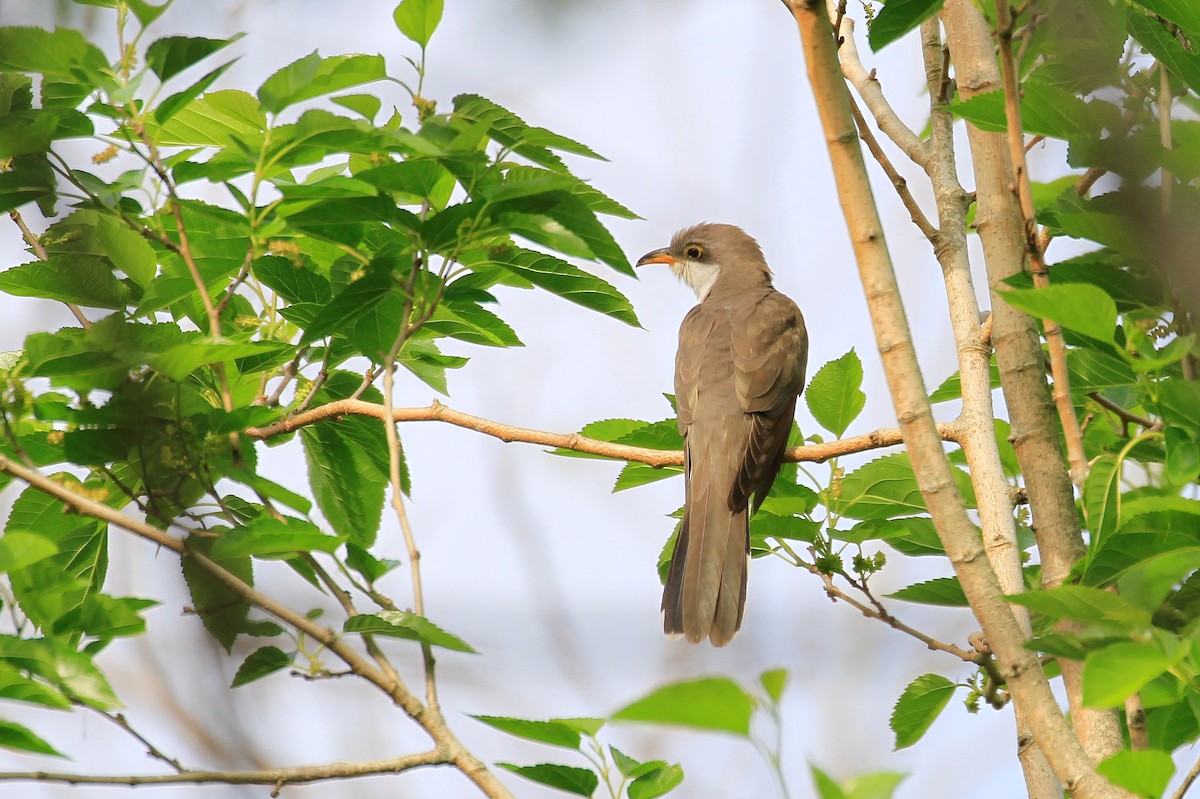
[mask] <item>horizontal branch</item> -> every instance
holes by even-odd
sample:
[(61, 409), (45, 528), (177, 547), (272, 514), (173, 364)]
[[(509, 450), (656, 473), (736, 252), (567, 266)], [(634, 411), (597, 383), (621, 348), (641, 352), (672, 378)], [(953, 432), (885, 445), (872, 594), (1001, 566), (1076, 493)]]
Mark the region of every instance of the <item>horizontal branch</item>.
[(353, 763), (335, 763), (274, 769), (239, 771), (218, 771), (185, 770), (179, 773), (159, 775), (95, 775), (37, 771), (23, 772), (0, 772), (0, 781), (31, 781), (45, 783), (63, 783), (71, 785), (168, 785), (214, 783), (233, 785), (271, 785), (277, 788), (287, 785), (401, 772), (424, 766), (447, 764), (448, 757), (437, 750), (431, 751), (384, 760)]
[[(392, 417), (397, 422), (439, 421), (489, 435), (507, 443), (520, 442), (560, 448), (591, 455), (643, 463), (652, 467), (683, 466), (683, 453), (678, 450), (664, 450), (631, 446), (589, 438), (577, 433), (565, 434), (512, 426), (455, 410), (435, 400), (428, 407), (393, 408)], [(291, 432), (308, 425), (348, 415), (363, 415), (383, 420), (386, 412), (383, 405), (354, 399), (345, 399), (331, 402), (266, 426), (248, 428), (243, 433), (254, 438), (265, 439)], [(790, 448), (785, 455), (785, 460), (791, 462), (823, 462), (833, 457), (862, 452), (903, 443), (900, 431), (895, 428), (884, 428), (869, 433), (833, 441)], [(939, 424), (938, 431), (943, 440), (958, 442), (959, 432), (954, 424)]]

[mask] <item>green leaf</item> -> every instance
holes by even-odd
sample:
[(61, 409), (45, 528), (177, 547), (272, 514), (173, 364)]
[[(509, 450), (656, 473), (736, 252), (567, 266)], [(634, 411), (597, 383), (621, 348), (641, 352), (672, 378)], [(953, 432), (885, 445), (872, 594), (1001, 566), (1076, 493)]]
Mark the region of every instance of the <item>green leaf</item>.
[(887, 595), (891, 598), (912, 602), (939, 606), (954, 607), (966, 607), (968, 603), (960, 583), (956, 577), (947, 577), (928, 580), (907, 586)]
[(158, 39), (147, 48), (145, 56), (147, 65), (164, 82), (198, 62), (241, 38), (243, 33), (227, 39), (221, 40), (202, 37), (192, 37), (174, 36)]
[(1113, 455), (1103, 455), (1094, 460), (1083, 488), (1083, 505), (1086, 515), (1088, 527), (1092, 534), (1092, 545), (1097, 548), (1104, 539), (1115, 532), (1120, 522), (1121, 504), (1121, 464)]
[[(961, 380), (957, 371), (948, 378), (930, 395), (929, 400), (932, 404), (958, 399), (962, 397)], [(993, 357), (989, 363), (990, 381), (990, 387), (994, 389), (999, 388), (1001, 383), (998, 367)]]
[(235, 688), (256, 680), (291, 665), (293, 657), (274, 646), (266, 646), (258, 649), (248, 655), (236, 672), (230, 687)]
[(165, 98), (154, 111), (154, 120), (160, 125), (164, 124), (180, 110), (197, 98), (235, 63), (236, 59), (221, 65), (210, 71), (190, 86)]
[(831, 530), (832, 536), (837, 539), (853, 543), (860, 543), (867, 540), (882, 540), (903, 554), (909, 556), (944, 555), (945, 553), (931, 519), (924, 517), (911, 517), (898, 519), (876, 519), (865, 521), (855, 526), (850, 530)]
[(361, 115), (369, 122), (373, 121), (383, 103), (378, 97), (368, 94), (349, 94), (330, 98), (331, 102), (351, 110)]
[(827, 774), (814, 765), (810, 763), (810, 768), (819, 799), (847, 799), (847, 795), (837, 783)]
[(1176, 24), (1191, 37), (1200, 37), (1200, 9), (1190, 0), (1135, 0), (1136, 3), (1149, 11), (1162, 17)]
[(950, 700), (957, 686), (949, 680), (937, 674), (925, 674), (916, 679), (908, 685), (894, 707), (889, 724), (896, 736), (895, 749), (899, 750), (915, 744), (925, 733)]
[(817, 422), (840, 438), (845, 431), (861, 412), (865, 403), (865, 395), (861, 390), (863, 373), (861, 361), (853, 349), (841, 357), (825, 364), (812, 379), (805, 392), (805, 401)]
[(380, 270), (368, 274), (350, 284), (329, 302), (317, 315), (307, 327), (300, 343), (302, 345), (338, 332), (343, 332), (352, 324), (384, 301), (396, 285), (390, 273)]
[(426, 48), (443, 15), (443, 0), (402, 0), (395, 9), (393, 15), (395, 23), (400, 32), (419, 45), (422, 49)]
[(159, 144), (168, 145), (225, 147), (231, 143), (234, 137), (243, 141), (254, 141), (260, 138), (266, 125), (266, 117), (258, 100), (248, 93), (238, 90), (224, 90), (207, 93), (189, 102), (155, 126), (147, 125), (147, 131)]
[[(1158, 21), (1144, 14), (1136, 8), (1128, 7), (1126, 18), (1130, 33), (1141, 44), (1159, 61), (1194, 91), (1200, 91), (1200, 58), (1194, 53), (1184, 49), (1181, 43)], [(1140, 3), (1148, 8), (1159, 3)], [(1165, 0), (1162, 5), (1170, 4), (1172, 0)]]
[(77, 211), (52, 226), (42, 238), (49, 254), (65, 256), (72, 255), (104, 258), (111, 269), (123, 272), (141, 287), (147, 287), (157, 273), (157, 256), (145, 238), (109, 214), (86, 209)]
[(54, 687), (34, 679), (19, 669), (5, 662), (0, 662), (0, 698), (13, 701), (19, 701), (55, 709), (68, 709), (71, 705), (70, 700)]
[(629, 785), (627, 789), (628, 799), (653, 799), (665, 795), (683, 782), (684, 774), (681, 766), (677, 764), (671, 764), (654, 769), (635, 778)]
[[(245, 628), (250, 606), (223, 583), (196, 563), (195, 559), (185, 556), (182, 560), (183, 573), (192, 597), (192, 605), (207, 630), (227, 652), (231, 652), (234, 641)], [(249, 555), (225, 558), (212, 558), (217, 564), (247, 584), (253, 586), (254, 581), (252, 564)], [(191, 536), (187, 541), (188, 550), (206, 554), (214, 547), (213, 539)]]
[(759, 680), (767, 694), (775, 704), (779, 702), (785, 689), (789, 677), (787, 669), (778, 668), (766, 671), (759, 675)]
[(1122, 642), (1089, 653), (1085, 661), (1083, 671), (1083, 703), (1089, 707), (1108, 708), (1121, 705), (1125, 699), (1138, 691), (1148, 682), (1166, 671), (1172, 664), (1158, 647), (1151, 643)]
[(9, 531), (0, 540), (0, 573), (7, 573), (18, 570), (56, 554), (58, 549), (54, 542), (39, 534), (28, 532), (13, 532)]
[(596, 773), (586, 769), (556, 764), (541, 764), (530, 766), (521, 766), (499, 761), (496, 765), (532, 781), (580, 796), (591, 797), (600, 783)]
[(1054, 284), (1043, 288), (1004, 291), (999, 294), (1010, 305), (1038, 318), (1051, 320), (1066, 328), (1106, 343), (1113, 343), (1117, 316), (1115, 303), (1101, 288), (1086, 284)]
[(129, 296), (129, 290), (115, 278), (110, 267), (100, 258), (89, 256), (63, 255), (10, 268), (0, 274), (0, 290), (13, 295), (48, 299), (90, 307), (116, 310), (124, 306)]
[(499, 225), (515, 234), (568, 255), (601, 261), (621, 273), (633, 276), (633, 269), (611, 234), (598, 220), (594, 211), (583, 201), (567, 191), (558, 191), (536, 196), (519, 198), (494, 205), (491, 210), (494, 218)]
[(387, 75), (383, 57), (378, 55), (343, 55), (321, 58), (316, 51), (277, 71), (260, 86), (257, 95), (267, 111), (277, 114), (289, 106), (298, 102), (367, 83), (385, 79)]
[(520, 248), (513, 248), (502, 258), (495, 261), (498, 265), (534, 285), (581, 306), (599, 312), (635, 327), (640, 325), (631, 303), (624, 295), (609, 283), (574, 266), (563, 260), (547, 254)]
[(869, 28), (868, 41), (873, 51), (877, 52), (890, 43), (917, 27), (926, 19), (937, 12), (941, 7), (944, 0), (888, 0), (877, 13)]
[(24, 639), (9, 635), (0, 635), (0, 660), (37, 675), (47, 680), (68, 697), (98, 709), (107, 710), (118, 708), (122, 705), (104, 675), (95, 665), (90, 654), (78, 651), (54, 639)]
[(516, 737), (571, 749), (579, 749), (581, 740), (579, 732), (572, 727), (557, 720), (541, 721), (482, 715), (473, 715), (472, 718)]
[[(40, 558), (33, 564), (36, 571), (45, 568), (62, 577), (84, 581), (94, 591), (99, 591), (105, 580), (108, 562), (108, 550), (107, 523), (68, 512), (66, 505), (62, 501), (29, 487), (14, 501), (5, 530), (5, 538), (17, 534), (34, 534), (49, 540), (58, 549), (57, 553), (47, 558)], [(86, 488), (72, 476), (61, 473), (51, 477), (74, 490), (95, 489), (97, 485), (89, 484)], [(14, 575), (14, 589), (19, 595), (32, 586), (26, 586)]]
[(330, 553), (337, 549), (345, 540), (341, 537), (324, 535), (313, 523), (297, 518), (280, 519), (264, 516), (227, 531), (215, 541), (210, 554), (214, 559), (226, 559), (248, 556), (263, 558), (285, 558), (300, 552), (316, 551)]
[(1130, 385), (1137, 381), (1136, 375), (1126, 362), (1099, 350), (1081, 347), (1075, 347), (1067, 351), (1067, 365), (1072, 394), (1105, 390)]
[(727, 678), (713, 677), (675, 683), (658, 689), (617, 711), (610, 717), (614, 720), (648, 722), (727, 732), (748, 737), (754, 700), (739, 686)]
[(460, 652), (477, 653), (475, 649), (461, 639), (443, 630), (423, 617), (411, 612), (386, 610), (373, 614), (359, 614), (348, 619), (343, 628), (345, 632), (381, 635), (419, 641), (432, 645)]
[(1026, 607), (1054, 619), (1068, 619), (1094, 624), (1114, 624), (1123, 627), (1148, 626), (1150, 621), (1148, 611), (1134, 606), (1118, 595), (1094, 587), (1068, 584), (1045, 590), (1034, 590), (1007, 596), (1008, 602)]
[[(1099, 134), (1101, 122), (1098, 115), (1089, 105), (1070, 92), (1048, 85), (1027, 82), (1022, 85), (1021, 113), (1023, 127), (1026, 133), (1067, 140), (1090, 138)], [(1003, 91), (999, 90), (977, 95), (971, 99), (951, 104), (950, 110), (983, 130), (1001, 132), (1007, 129)]]
[(1130, 515), (1127, 521), (1110, 537), (1093, 548), (1086, 561), (1085, 580), (1089, 585), (1106, 585), (1126, 571), (1152, 556), (1180, 549), (1200, 547), (1200, 516), (1182, 509), (1173, 509)]
[(1182, 485), (1195, 481), (1200, 474), (1200, 447), (1188, 431), (1178, 427), (1170, 426), (1164, 430), (1166, 450), (1166, 472), (1168, 480), (1175, 485)]
[(843, 477), (841, 485), (841, 494), (838, 500), (838, 510), (842, 515), (860, 519), (877, 519), (923, 513), (925, 509), (907, 454), (897, 453), (871, 461)]
[(1098, 773), (1114, 785), (1124, 789), (1144, 799), (1159, 799), (1164, 793), (1175, 769), (1171, 756), (1167, 752), (1151, 750), (1121, 751), (1098, 763), (1096, 769)]
[(12, 750), (36, 753), (61, 757), (66, 757), (48, 743), (24, 726), (5, 720), (0, 720), (0, 747)]

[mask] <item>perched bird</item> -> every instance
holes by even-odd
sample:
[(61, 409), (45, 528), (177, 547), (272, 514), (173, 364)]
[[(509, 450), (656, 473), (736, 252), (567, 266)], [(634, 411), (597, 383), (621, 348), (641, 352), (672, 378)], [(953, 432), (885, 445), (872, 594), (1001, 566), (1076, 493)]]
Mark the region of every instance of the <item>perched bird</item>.
[(708, 638), (715, 647), (728, 644), (741, 625), (745, 601), (749, 555), (749, 517), (764, 501), (780, 468), (799, 393), (803, 390), (807, 357), (807, 335), (803, 318), (795, 303), (772, 286), (772, 274), (756, 241), (737, 226), (705, 223), (679, 231), (668, 247), (645, 254), (637, 265), (664, 263), (696, 292), (699, 302), (682, 320), (674, 377), (680, 433), (685, 437), (685, 510), (661, 601), (667, 635), (683, 634), (693, 644)]

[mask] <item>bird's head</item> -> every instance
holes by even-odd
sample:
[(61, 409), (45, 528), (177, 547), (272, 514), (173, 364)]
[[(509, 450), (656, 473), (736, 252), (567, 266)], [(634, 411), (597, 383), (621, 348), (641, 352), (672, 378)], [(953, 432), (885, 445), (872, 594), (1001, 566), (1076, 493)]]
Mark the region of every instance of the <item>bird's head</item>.
[(707, 297), (722, 276), (727, 280), (734, 277), (769, 279), (770, 273), (758, 243), (740, 228), (726, 224), (704, 223), (680, 230), (673, 238), (670, 246), (650, 252), (638, 260), (637, 266), (661, 263), (668, 264), (676, 276), (692, 288), (701, 302)]

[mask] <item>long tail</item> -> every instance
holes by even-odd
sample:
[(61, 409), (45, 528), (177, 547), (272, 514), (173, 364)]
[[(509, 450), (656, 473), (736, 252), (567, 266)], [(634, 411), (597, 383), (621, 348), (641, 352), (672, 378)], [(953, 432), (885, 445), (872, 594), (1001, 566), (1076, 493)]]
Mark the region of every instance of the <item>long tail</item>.
[(669, 635), (683, 634), (693, 644), (708, 638), (714, 646), (725, 646), (740, 628), (745, 604), (749, 549), (748, 508), (735, 512), (730, 510), (723, 492), (708, 491), (706, 486), (692, 486), (685, 513), (669, 568), (663, 595), (664, 630)]

